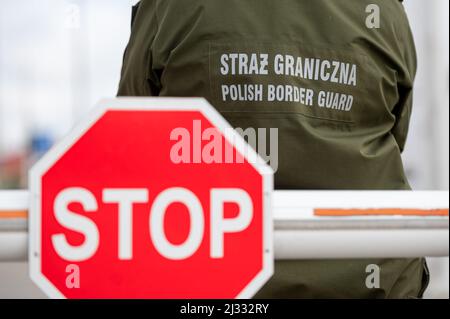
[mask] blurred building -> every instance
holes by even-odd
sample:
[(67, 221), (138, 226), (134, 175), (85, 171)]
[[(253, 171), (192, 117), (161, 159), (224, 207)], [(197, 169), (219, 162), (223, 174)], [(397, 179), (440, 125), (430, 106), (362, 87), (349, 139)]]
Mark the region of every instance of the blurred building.
[[(120, 73), (123, 50), (129, 38), (131, 5), (136, 1), (79, 0), (75, 1), (49, 0), (30, 0), (24, 1), (0, 0), (0, 163), (10, 162), (10, 157), (19, 158), (31, 153), (30, 147), (35, 136), (45, 136), (56, 141), (69, 131), (73, 124), (82, 116), (102, 97), (110, 97), (115, 95)], [(7, 173), (0, 171), (0, 187), (26, 187), (26, 169), (14, 172), (9, 169)], [(26, 159), (22, 159), (26, 166), (32, 164)], [(5, 174), (9, 175), (7, 186)], [(15, 182), (10, 181), (15, 174)]]

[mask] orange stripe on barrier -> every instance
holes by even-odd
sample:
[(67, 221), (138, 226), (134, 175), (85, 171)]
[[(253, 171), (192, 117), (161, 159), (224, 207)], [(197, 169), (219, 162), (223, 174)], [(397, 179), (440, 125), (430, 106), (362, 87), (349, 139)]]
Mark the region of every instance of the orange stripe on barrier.
[(28, 211), (24, 211), (0, 211), (0, 220), (5, 219), (27, 219), (28, 217)]
[(314, 209), (314, 215), (319, 216), (449, 216), (449, 209), (393, 209), (387, 208), (389, 209)]
[[(445, 216), (449, 216), (449, 209), (428, 209), (430, 210), (422, 209), (314, 209), (314, 215), (317, 216)], [(28, 211), (0, 211), (0, 219), (28, 219)]]

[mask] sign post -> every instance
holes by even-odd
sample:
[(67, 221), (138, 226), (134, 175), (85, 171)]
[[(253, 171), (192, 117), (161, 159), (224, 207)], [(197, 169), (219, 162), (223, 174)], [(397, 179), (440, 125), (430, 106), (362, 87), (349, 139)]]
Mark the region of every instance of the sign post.
[(270, 214), (270, 199), (273, 188), (273, 172), (212, 107), (203, 99), (159, 98), (120, 98), (101, 101), (95, 112), (78, 126), (34, 166), (30, 173), (31, 192), (29, 257), (31, 278), (48, 296), (56, 298), (251, 298), (273, 274), (272, 220)]

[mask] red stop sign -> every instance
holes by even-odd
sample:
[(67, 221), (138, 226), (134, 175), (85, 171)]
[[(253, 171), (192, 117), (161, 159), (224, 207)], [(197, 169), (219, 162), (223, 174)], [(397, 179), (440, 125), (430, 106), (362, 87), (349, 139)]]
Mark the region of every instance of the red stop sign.
[(204, 99), (147, 99), (118, 99), (102, 101), (97, 110), (39, 162), (31, 171), (30, 250), (30, 275), (37, 285), (51, 297), (80, 298), (246, 298), (253, 296), (273, 273), (273, 257), (271, 221), (269, 205), (272, 187), (272, 171)]

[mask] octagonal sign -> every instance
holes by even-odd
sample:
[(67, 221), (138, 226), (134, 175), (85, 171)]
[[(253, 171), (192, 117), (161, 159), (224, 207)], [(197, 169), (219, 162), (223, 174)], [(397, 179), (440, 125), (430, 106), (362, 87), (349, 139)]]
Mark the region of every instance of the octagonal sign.
[(203, 99), (165, 98), (119, 98), (101, 101), (95, 111), (37, 163), (30, 172), (31, 191), (29, 260), (31, 279), (52, 298), (214, 298), (248, 298), (253, 296), (273, 274), (272, 224), (269, 207), (273, 184), (273, 172), (215, 110)]

